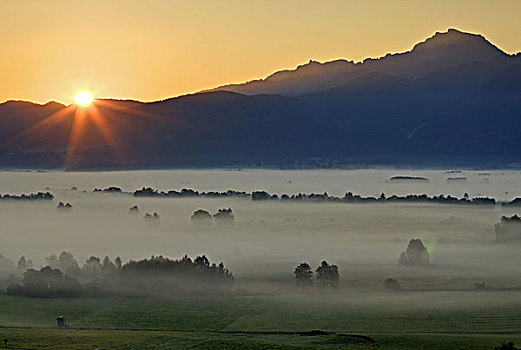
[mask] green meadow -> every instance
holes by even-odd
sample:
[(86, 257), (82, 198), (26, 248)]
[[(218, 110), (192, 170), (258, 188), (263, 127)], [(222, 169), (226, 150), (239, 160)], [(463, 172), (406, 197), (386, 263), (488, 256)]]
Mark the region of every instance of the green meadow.
[[(196, 299), (109, 298), (45, 299), (0, 296), (0, 338), (9, 340), (8, 346), (26, 349), (268, 349), (492, 349), (506, 340), (521, 344), (521, 296), (518, 291), (433, 291), (427, 292), (375, 292), (359, 293), (339, 292)], [(68, 321), (68, 328), (57, 328), (55, 318), (64, 314)], [(320, 330), (325, 332), (313, 336), (307, 331)]]

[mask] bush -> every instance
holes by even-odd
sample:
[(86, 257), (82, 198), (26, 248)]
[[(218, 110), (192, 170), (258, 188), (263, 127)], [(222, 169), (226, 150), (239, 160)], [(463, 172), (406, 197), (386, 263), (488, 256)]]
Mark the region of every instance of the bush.
[(385, 289), (394, 290), (400, 290), (401, 288), (400, 284), (399, 283), (396, 279), (392, 278), (386, 278), (384, 282), (384, 287)]

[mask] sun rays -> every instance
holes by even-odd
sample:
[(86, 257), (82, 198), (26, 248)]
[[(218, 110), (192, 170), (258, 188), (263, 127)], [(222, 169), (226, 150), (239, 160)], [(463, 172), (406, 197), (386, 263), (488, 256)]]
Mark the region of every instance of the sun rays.
[(140, 110), (142, 103), (138, 102), (95, 99), (88, 95), (77, 95), (76, 102), (36, 121), (4, 142), (4, 144), (16, 144), (20, 152), (24, 153), (32, 150), (34, 145), (44, 141), (55, 146), (57, 152), (62, 148), (63, 156), (63, 169), (74, 169), (91, 154), (103, 154), (109, 164), (119, 165), (132, 163), (133, 155), (130, 151), (125, 151), (125, 143), (135, 138), (137, 142), (141, 138), (150, 137), (144, 129), (139, 126), (141, 121), (148, 119), (166, 123), (170, 122), (173, 118), (167, 118)]

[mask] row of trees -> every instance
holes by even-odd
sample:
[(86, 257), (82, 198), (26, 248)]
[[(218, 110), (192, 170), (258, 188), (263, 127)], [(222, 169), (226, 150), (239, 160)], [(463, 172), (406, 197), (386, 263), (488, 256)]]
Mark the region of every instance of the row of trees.
[(107, 256), (102, 260), (92, 255), (81, 268), (70, 252), (63, 252), (57, 258), (54, 254), (45, 259), (48, 265), (38, 270), (30, 268), (25, 271), (21, 280), (11, 275), (6, 292), (11, 295), (21, 295), (35, 297), (73, 297), (87, 295), (95, 296), (120, 294), (125, 295), (132, 295), (165, 294), (176, 289), (203, 289), (208, 290), (208, 284), (212, 284), (213, 290), (224, 287), (228, 288), (233, 285), (234, 279), (232, 273), (221, 263), (212, 263), (204, 254), (193, 259), (185, 255), (179, 259), (172, 259), (161, 256), (153, 256), (148, 259), (132, 260), (122, 265), (120, 257), (112, 261)]
[[(334, 290), (338, 289), (339, 279), (339, 271), (337, 265), (331, 265), (326, 261), (322, 261), (315, 271), (316, 273), (315, 279), (318, 286), (323, 289)], [(307, 262), (300, 263), (295, 269), (294, 272), (296, 284), (301, 287), (303, 292), (314, 285), (313, 280), (314, 275), (311, 267)]]
[[(347, 191), (343, 197), (331, 196), (327, 192), (321, 193), (302, 193), (291, 195), (285, 194), (279, 195), (275, 194), (271, 194), (266, 191), (254, 191), (250, 193), (242, 191), (230, 190), (223, 192), (201, 192), (191, 189), (184, 188), (180, 191), (171, 190), (166, 192), (156, 190), (149, 187), (132, 192), (134, 197), (196, 197), (219, 198), (225, 197), (244, 198), (249, 198), (256, 201), (268, 200), (287, 201), (310, 201), (323, 202), (321, 201), (334, 202), (356, 203), (365, 202), (422, 202), (450, 204), (466, 204), (493, 205), (497, 202), (494, 198), (482, 197), (469, 198), (467, 193), (461, 198), (454, 197), (450, 195), (429, 196), (425, 194), (400, 196), (395, 195), (387, 196), (383, 193), (376, 197), (369, 196), (365, 197)], [(101, 190), (97, 189), (97, 191), (109, 191), (107, 190)]]
[(111, 275), (114, 272), (122, 268), (122, 261), (120, 257), (116, 257), (113, 262), (108, 256), (104, 256), (103, 260), (98, 257), (94, 256), (89, 257), (81, 268), (78, 262), (74, 257), (72, 253), (63, 250), (57, 257), (54, 253), (45, 259), (45, 265), (55, 269), (57, 269), (70, 276), (82, 278), (88, 278), (103, 277)]

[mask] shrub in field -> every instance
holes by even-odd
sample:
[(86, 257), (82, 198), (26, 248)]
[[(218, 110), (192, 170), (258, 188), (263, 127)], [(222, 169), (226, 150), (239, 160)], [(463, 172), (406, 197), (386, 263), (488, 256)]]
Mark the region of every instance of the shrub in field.
[(392, 278), (386, 278), (384, 282), (384, 288), (386, 289), (393, 290), (397, 290), (401, 289), (401, 287), (399, 283), (396, 279)]

